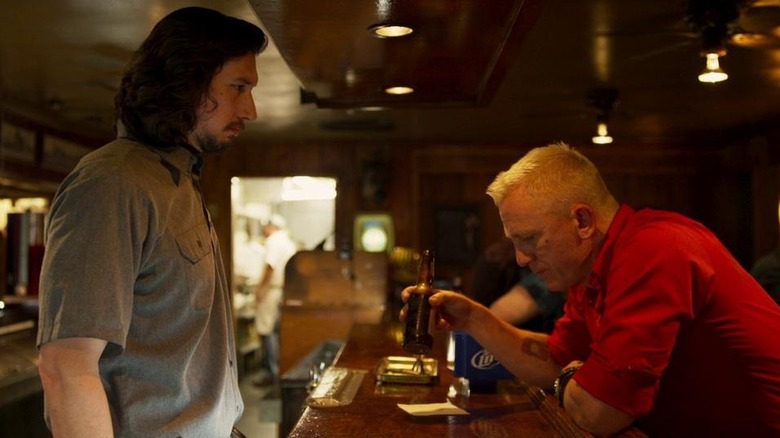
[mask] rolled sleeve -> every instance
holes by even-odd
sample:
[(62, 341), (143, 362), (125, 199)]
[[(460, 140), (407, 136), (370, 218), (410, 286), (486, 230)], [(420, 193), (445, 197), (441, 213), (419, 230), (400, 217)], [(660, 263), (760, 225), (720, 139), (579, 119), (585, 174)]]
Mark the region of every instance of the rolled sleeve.
[[(131, 316), (133, 297), (133, 283), (138, 271), (141, 254), (141, 245), (132, 239), (140, 233), (138, 224), (147, 221), (130, 213), (142, 210), (134, 207), (139, 200), (118, 188), (120, 175), (108, 169), (100, 171), (97, 176), (90, 174), (88, 168), (72, 175), (64, 182), (52, 206), (47, 231), (46, 250), (41, 276), (41, 312), (38, 344), (69, 337), (90, 337), (109, 341), (109, 352), (120, 352), (124, 347)], [(102, 209), (96, 210), (94, 205), (99, 205)]]

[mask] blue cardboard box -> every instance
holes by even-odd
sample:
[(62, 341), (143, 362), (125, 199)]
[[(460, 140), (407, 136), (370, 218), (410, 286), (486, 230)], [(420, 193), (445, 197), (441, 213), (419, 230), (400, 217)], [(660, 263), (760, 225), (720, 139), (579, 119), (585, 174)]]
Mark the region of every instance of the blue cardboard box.
[(492, 354), (487, 351), (475, 340), (465, 332), (454, 332), (455, 353), (454, 358), (454, 376), (468, 378), (471, 392), (495, 392), (497, 381), (502, 380), (514, 380), (514, 375), (498, 362)]

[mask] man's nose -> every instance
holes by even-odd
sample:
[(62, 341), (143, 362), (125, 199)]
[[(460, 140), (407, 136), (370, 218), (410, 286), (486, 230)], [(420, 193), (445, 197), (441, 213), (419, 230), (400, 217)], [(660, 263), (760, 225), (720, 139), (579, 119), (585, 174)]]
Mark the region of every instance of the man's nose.
[(532, 255), (527, 254), (519, 250), (515, 250), (515, 255), (516, 261), (519, 266), (524, 267), (533, 259)]
[(244, 120), (248, 120), (252, 121), (257, 119), (257, 112), (254, 100), (251, 93), (247, 93), (247, 98), (244, 99), (240, 108), (239, 117)]

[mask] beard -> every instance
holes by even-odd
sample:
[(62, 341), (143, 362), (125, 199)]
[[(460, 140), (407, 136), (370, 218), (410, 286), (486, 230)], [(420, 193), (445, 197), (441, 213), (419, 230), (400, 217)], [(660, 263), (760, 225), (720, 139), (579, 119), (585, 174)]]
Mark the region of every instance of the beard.
[[(216, 136), (204, 132), (202, 135), (196, 135), (196, 140), (201, 151), (211, 153), (222, 153), (227, 151), (233, 143), (236, 137), (230, 135), (225, 141), (219, 141)], [(244, 129), (244, 123), (236, 122), (225, 127), (224, 131), (237, 130), (240, 134)]]
[(227, 151), (233, 143), (237, 134), (242, 132), (245, 128), (243, 122), (237, 121), (229, 124), (223, 128), (219, 135), (215, 134), (205, 127), (198, 127), (192, 132), (190, 137), (194, 147), (205, 153), (222, 153)]
[(197, 147), (204, 153), (222, 153), (226, 151), (232, 143), (232, 140), (227, 140), (223, 142), (219, 142), (214, 135), (205, 135), (201, 136), (196, 136)]
[[(195, 135), (196, 146), (203, 152), (214, 153), (222, 153), (227, 151), (234, 141), (235, 137), (229, 137), (223, 141), (219, 141), (215, 135), (204, 133)], [(234, 124), (227, 127), (225, 130), (233, 129), (237, 127), (242, 130), (244, 126), (238, 126)]]

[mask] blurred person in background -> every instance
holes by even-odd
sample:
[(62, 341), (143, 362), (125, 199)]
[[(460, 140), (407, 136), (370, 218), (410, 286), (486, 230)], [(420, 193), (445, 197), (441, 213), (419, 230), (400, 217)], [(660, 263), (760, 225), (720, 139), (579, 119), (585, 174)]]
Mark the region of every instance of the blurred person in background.
[(268, 396), (277, 396), (280, 390), (279, 359), (280, 352), (279, 337), (280, 307), (282, 302), (285, 276), (285, 267), (290, 258), (297, 252), (297, 245), (289, 235), (285, 219), (277, 214), (273, 214), (263, 226), (264, 243), (265, 253), (261, 278), (255, 289), (256, 304), (255, 317), (255, 327), (261, 339), (261, 346), (263, 354), (262, 362), (265, 373), (258, 377), (254, 382), (256, 386), (273, 386)]
[(751, 273), (754, 277), (764, 289), (773, 299), (776, 303), (780, 304), (780, 247), (765, 255), (758, 259), (751, 269)]
[(478, 259), (475, 265), (472, 291), (466, 295), (487, 307), (500, 318), (515, 326), (537, 332), (550, 333), (556, 321), (563, 313), (563, 306), (566, 294), (549, 291), (544, 283), (528, 268), (517, 265), (511, 240), (505, 238), (488, 247)]

